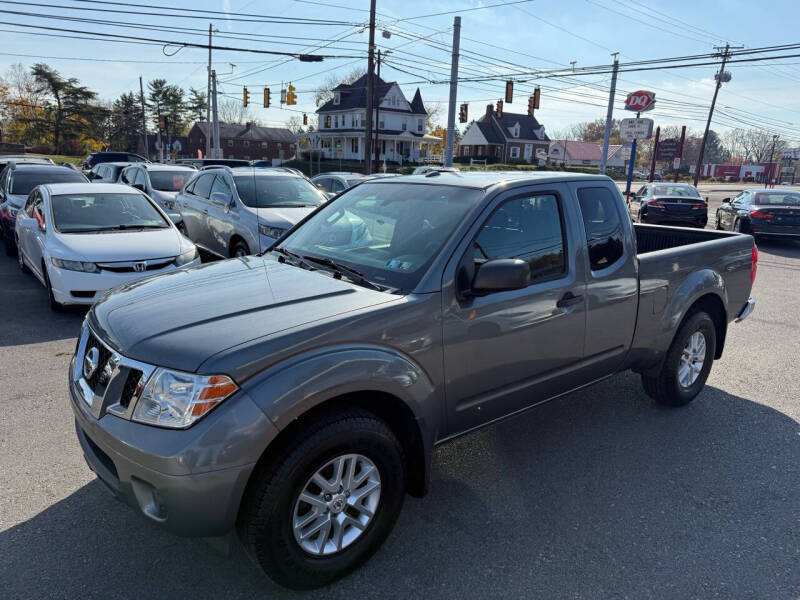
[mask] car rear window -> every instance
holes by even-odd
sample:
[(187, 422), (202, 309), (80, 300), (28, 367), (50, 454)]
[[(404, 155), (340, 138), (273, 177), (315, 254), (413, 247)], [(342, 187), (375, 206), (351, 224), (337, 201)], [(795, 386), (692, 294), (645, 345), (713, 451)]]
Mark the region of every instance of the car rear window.
[(303, 207), (318, 206), (324, 202), (325, 198), (318, 189), (306, 179), (294, 176), (290, 177), (240, 175), (233, 178), (240, 198), (244, 204), (252, 208)]
[(694, 198), (700, 198), (700, 194), (695, 187), (686, 185), (654, 185), (653, 196), (689, 197)]
[(756, 193), (754, 204), (759, 205), (790, 206), (800, 206), (800, 194), (796, 193), (774, 193), (769, 192), (765, 193)]
[(178, 191), (182, 189), (186, 183), (194, 173), (190, 171), (179, 170), (173, 171), (160, 171), (150, 170), (149, 174), (151, 182), (153, 188), (160, 191)]
[(76, 182), (85, 183), (86, 179), (81, 173), (67, 168), (57, 168), (55, 169), (44, 169), (16, 170), (11, 175), (11, 180), (9, 188), (9, 193), (15, 195), (28, 195), (37, 185), (53, 183), (63, 183)]

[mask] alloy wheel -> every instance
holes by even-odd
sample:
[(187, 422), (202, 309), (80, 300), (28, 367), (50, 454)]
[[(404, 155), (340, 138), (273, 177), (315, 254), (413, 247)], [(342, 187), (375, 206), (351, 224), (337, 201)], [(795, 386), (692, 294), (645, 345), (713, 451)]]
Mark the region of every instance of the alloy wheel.
[(688, 388), (692, 386), (698, 378), (705, 362), (706, 354), (706, 339), (702, 332), (696, 330), (689, 338), (682, 352), (678, 366), (678, 371), (677, 376), (679, 385), (683, 388)]

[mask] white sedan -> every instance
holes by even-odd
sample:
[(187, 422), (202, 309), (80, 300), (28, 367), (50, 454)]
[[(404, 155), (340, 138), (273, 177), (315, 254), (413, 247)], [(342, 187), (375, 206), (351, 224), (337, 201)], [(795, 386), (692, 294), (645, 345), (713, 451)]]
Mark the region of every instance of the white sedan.
[(66, 304), (92, 304), (111, 288), (129, 281), (201, 263), (194, 243), (182, 235), (161, 208), (144, 194), (126, 185), (115, 184), (64, 183), (40, 185), (31, 192), (17, 218), (15, 228), (20, 268), (24, 271), (31, 270), (48, 290), (51, 306), (55, 310)]

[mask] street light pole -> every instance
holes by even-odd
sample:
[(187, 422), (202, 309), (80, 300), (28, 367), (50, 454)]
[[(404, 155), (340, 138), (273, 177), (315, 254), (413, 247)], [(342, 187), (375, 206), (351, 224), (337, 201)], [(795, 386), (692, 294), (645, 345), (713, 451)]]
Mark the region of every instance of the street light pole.
[(458, 71), (460, 39), (461, 17), (455, 15), (453, 25), (453, 37), (451, 59), (451, 72), (449, 88), (448, 121), (447, 119), (447, 136), (444, 151), (443, 166), (452, 166), (453, 161), (455, 130), (455, 106), (457, 99)]
[[(775, 146), (779, 135), (775, 134), (772, 137), (773, 141), (768, 164), (767, 168), (771, 170), (772, 163), (774, 155)], [(773, 174), (769, 177), (770, 181), (766, 181), (766, 176), (765, 178), (765, 182), (769, 188), (769, 184), (772, 179), (775, 178)]]
[(364, 145), (364, 159), (365, 173), (369, 175), (372, 171), (372, 131), (373, 115), (374, 75), (375, 63), (374, 59), (375, 41), (376, 0), (370, 0), (370, 12), (369, 31), (368, 54), (367, 84), (366, 97), (366, 111)]
[(605, 174), (612, 122), (614, 102), (615, 96), (617, 77), (619, 66), (618, 57), (618, 53), (612, 53), (614, 59), (610, 90), (604, 135), (602, 152), (599, 169), (599, 174)]

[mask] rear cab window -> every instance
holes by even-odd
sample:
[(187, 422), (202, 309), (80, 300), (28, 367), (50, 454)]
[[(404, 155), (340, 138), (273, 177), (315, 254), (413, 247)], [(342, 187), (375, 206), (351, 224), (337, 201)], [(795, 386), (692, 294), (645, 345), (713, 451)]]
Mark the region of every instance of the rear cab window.
[(615, 265), (624, 255), (624, 232), (621, 217), (619, 213), (616, 199), (610, 190), (604, 187), (587, 187), (578, 189), (577, 193), (586, 236), (590, 267), (593, 272), (601, 271)]

